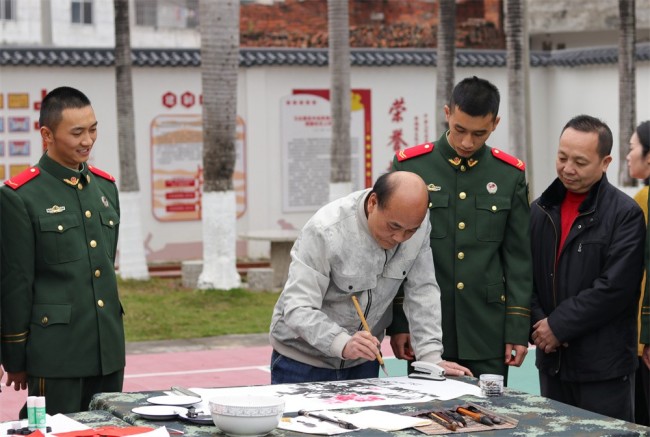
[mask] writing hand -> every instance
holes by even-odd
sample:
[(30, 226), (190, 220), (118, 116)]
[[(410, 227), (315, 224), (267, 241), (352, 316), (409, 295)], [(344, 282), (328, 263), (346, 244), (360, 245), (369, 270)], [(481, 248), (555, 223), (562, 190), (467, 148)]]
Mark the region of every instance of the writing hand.
[(351, 338), (344, 347), (342, 353), (344, 359), (351, 359), (362, 358), (370, 360), (376, 360), (376, 356), (379, 351), (380, 343), (378, 339), (371, 334), (365, 331), (357, 331)]
[(391, 336), (390, 343), (394, 354), (396, 358), (407, 360), (415, 360), (415, 356), (412, 348), (410, 342), (410, 334), (406, 333), (396, 334)]
[(505, 348), (505, 365), (511, 366), (520, 367), (524, 360), (527, 354), (528, 350), (527, 345), (519, 345), (506, 343)]

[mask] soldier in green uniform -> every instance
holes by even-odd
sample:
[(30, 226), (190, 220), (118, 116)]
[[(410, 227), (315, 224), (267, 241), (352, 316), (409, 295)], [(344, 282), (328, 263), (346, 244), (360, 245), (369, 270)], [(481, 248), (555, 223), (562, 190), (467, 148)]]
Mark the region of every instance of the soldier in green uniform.
[[(393, 169), (413, 172), (421, 176), (428, 185), (430, 218), (432, 226), (430, 238), (436, 275), (441, 291), (444, 359), (455, 361), (469, 368), (475, 376), (485, 373), (507, 375), (508, 365), (520, 366), (527, 353), (530, 324), (530, 304), (532, 292), (532, 267), (529, 233), (529, 202), (523, 162), (485, 143), (498, 124), (499, 93), (496, 87), (486, 80), (471, 76), (454, 87), (449, 105), (444, 108), (449, 129), (437, 142), (423, 144), (398, 152), (393, 162)], [(412, 359), (407, 326), (399, 294), (394, 303), (394, 319), (389, 331), (394, 352), (398, 358)]]
[[(125, 345), (121, 306), (114, 267), (120, 215), (118, 193), (114, 177), (86, 163), (97, 136), (97, 122), (91, 103), (84, 94), (74, 88), (62, 87), (50, 92), (42, 101), (39, 121), (41, 134), (46, 150), (39, 163), (7, 181), (0, 190), (2, 246), (1, 265), (2, 290), (1, 321), (2, 362), (7, 373), (7, 385), (13, 384), (16, 390), (28, 388), (28, 395), (45, 396), (48, 415), (87, 410), (91, 397), (98, 392), (121, 391), (125, 361)], [(19, 415), (25, 416), (25, 407)]]

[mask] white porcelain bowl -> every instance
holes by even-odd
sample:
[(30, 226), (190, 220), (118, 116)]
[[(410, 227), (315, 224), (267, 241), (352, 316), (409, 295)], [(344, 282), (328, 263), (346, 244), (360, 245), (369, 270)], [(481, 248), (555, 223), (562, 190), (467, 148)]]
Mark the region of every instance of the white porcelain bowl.
[(278, 397), (268, 396), (248, 395), (250, 396), (226, 396), (216, 397), (209, 400), (211, 415), (216, 426), (227, 435), (241, 437), (264, 436), (276, 428), (284, 411), (284, 400)]

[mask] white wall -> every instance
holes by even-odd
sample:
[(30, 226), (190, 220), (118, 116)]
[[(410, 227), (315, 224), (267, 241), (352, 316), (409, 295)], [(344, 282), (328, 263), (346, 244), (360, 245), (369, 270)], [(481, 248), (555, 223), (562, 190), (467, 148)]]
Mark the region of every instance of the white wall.
[[(238, 221), (238, 232), (249, 230), (278, 229), (278, 220), (282, 219), (300, 228), (312, 213), (283, 213), (282, 208), (282, 153), (280, 142), (280, 99), (298, 88), (330, 88), (328, 67), (271, 66), (240, 69), (238, 89), (238, 113), (246, 122), (247, 186), (247, 210)], [(618, 102), (617, 67), (613, 64), (575, 68), (531, 68), (531, 110), (533, 155), (527, 164), (533, 171), (531, 198), (537, 197), (555, 176), (554, 161), (560, 130), (569, 118), (580, 113), (587, 113), (601, 118), (612, 127), (615, 140), (614, 161), (610, 168), (610, 180), (615, 182), (618, 162)], [(414, 116), (420, 117), (419, 142), (438, 139), (434, 133), (435, 107), (435, 69), (428, 67), (353, 67), (351, 81), (352, 88), (371, 89), (372, 95), (373, 181), (388, 168), (393, 152), (388, 141), (393, 128), (402, 128), (409, 146), (415, 143)], [(162, 95), (168, 91), (179, 94), (188, 91), (200, 96), (200, 70), (196, 68), (134, 68), (134, 91), (138, 172), (145, 205), (142, 211), (145, 237), (151, 251), (161, 251), (168, 245), (200, 245), (201, 225), (199, 221), (161, 222), (155, 219), (151, 211), (151, 171), (150, 132), (152, 119), (161, 114), (200, 114), (200, 106), (167, 108), (162, 105)], [(0, 89), (2, 93), (27, 92), (30, 96), (30, 109), (9, 110), (6, 103), (0, 113), (5, 119), (5, 132), (0, 134), (0, 140), (6, 141), (19, 135), (7, 133), (6, 117), (27, 115), (36, 121), (38, 116), (31, 103), (40, 100), (41, 89), (50, 90), (61, 85), (74, 86), (86, 92), (92, 101), (99, 123), (99, 136), (91, 159), (94, 164), (119, 177), (113, 69), (86, 67), (0, 67)], [(507, 81), (505, 68), (458, 68), (455, 81), (471, 75), (478, 75), (495, 83), (502, 92), (501, 123), (488, 143), (509, 152), (508, 139)], [(637, 112), (639, 121), (650, 118), (650, 63), (637, 63)], [(393, 124), (388, 113), (391, 103), (398, 98), (404, 98), (406, 107), (403, 124)], [(248, 255), (254, 258), (268, 255), (268, 244), (248, 242)], [(27, 133), (32, 143), (31, 163), (35, 163), (41, 154), (38, 131)], [(423, 138), (422, 119), (426, 113), (429, 120), (429, 138)], [(6, 164), (21, 160), (6, 155), (0, 159)], [(240, 255), (245, 255), (246, 243), (240, 241)], [(198, 250), (193, 257), (201, 257)]]

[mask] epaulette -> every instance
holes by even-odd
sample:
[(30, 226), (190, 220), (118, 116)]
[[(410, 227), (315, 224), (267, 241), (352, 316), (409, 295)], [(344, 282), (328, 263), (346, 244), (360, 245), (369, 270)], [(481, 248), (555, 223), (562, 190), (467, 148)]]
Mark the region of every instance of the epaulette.
[(434, 148), (434, 143), (424, 143), (419, 145), (408, 148), (400, 151), (395, 154), (399, 162), (431, 152)]
[(492, 153), (494, 157), (523, 171), (525, 170), (525, 163), (521, 160), (498, 149), (492, 147)]
[(88, 169), (94, 174), (108, 180), (112, 182), (115, 182), (115, 178), (111, 175), (108, 173), (93, 166), (89, 165), (88, 164)]
[(4, 181), (4, 184), (11, 188), (15, 190), (30, 181), (36, 177), (40, 174), (40, 170), (35, 167), (30, 167), (17, 175), (11, 178)]

